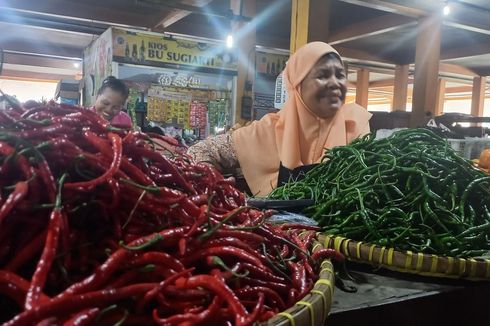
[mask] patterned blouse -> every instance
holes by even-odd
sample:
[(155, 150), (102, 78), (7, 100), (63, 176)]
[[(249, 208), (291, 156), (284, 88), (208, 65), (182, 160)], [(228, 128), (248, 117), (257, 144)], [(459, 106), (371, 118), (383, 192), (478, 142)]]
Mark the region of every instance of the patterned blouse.
[(187, 153), (197, 162), (204, 162), (212, 165), (220, 171), (224, 175), (230, 174), (236, 176), (241, 176), (242, 174), (230, 132), (225, 134), (209, 137), (206, 139), (197, 143), (189, 148)]

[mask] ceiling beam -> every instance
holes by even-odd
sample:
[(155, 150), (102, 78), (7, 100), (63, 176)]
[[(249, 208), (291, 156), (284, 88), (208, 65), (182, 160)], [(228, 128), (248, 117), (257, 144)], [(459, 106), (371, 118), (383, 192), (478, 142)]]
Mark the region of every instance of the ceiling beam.
[(118, 10), (113, 7), (103, 6), (103, 1), (99, 1), (97, 5), (89, 5), (84, 1), (70, 1), (68, 6), (65, 0), (45, 0), (41, 1), (35, 0), (16, 0), (9, 2), (8, 7), (1, 6), (0, 10), (10, 10), (15, 9), (24, 11), (31, 14), (40, 13), (57, 16), (60, 18), (66, 18), (84, 20), (95, 25), (107, 25), (105, 26), (116, 25), (136, 28), (151, 27), (142, 25), (148, 22), (143, 15), (135, 13), (129, 8), (126, 10)]
[[(165, 29), (171, 25), (191, 14), (191, 12), (189, 11), (176, 9), (172, 9), (172, 10), (164, 15), (160, 20), (153, 28), (153, 30), (157, 30), (161, 28)], [(184, 4), (189, 5), (197, 7), (203, 7), (213, 1), (211, 0), (186, 0), (181, 2)]]
[(415, 18), (416, 18), (428, 15), (426, 11), (420, 9), (389, 2), (388, 1), (374, 0), (339, 0), (342, 2), (377, 10), (394, 13), (405, 16)]
[[(451, 4), (453, 12), (458, 13), (458, 15), (453, 14), (445, 18), (443, 22), (444, 25), (483, 34), (490, 35), (490, 25), (488, 25), (488, 12), (477, 10), (470, 8), (465, 4), (454, 1)], [(368, 8), (397, 14), (414, 18), (418, 18), (434, 14), (431, 12), (417, 8), (407, 6), (385, 0), (339, 0), (343, 2)]]
[(460, 75), (473, 76), (473, 77), (479, 75), (472, 70), (458, 65), (452, 64), (441, 62), (440, 61), (439, 68), (439, 72), (442, 73), (447, 73)]
[(441, 60), (446, 60), (460, 58), (469, 57), (486, 54), (490, 53), (490, 44), (486, 43), (478, 43), (474, 44), (470, 47), (466, 46), (441, 50)]
[(231, 20), (248, 22), (252, 20), (252, 18), (241, 15), (236, 15), (230, 12), (229, 8), (217, 10), (211, 10), (191, 5), (187, 5), (182, 2), (180, 2), (173, 0), (168, 0), (157, 2), (146, 0), (140, 0), (136, 1), (136, 6), (143, 8), (147, 8), (157, 10), (182, 10), (187, 11), (193, 14), (206, 16), (207, 17), (211, 16), (229, 19)]
[(4, 63), (18, 65), (24, 65), (37, 66), (49, 68), (67, 69), (76, 70), (75, 63), (79, 64), (81, 66), (82, 62), (81, 60), (77, 60), (61, 58), (55, 58), (39, 56), (29, 54), (21, 53), (4, 53)]
[(488, 25), (477, 24), (473, 22), (471, 23), (457, 19), (451, 19), (453, 20), (448, 20), (443, 22), (444, 25), (451, 27), (457, 28), (474, 32), (487, 35), (490, 35), (490, 26)]
[(471, 93), (472, 91), (472, 86), (456, 86), (454, 87), (446, 87), (445, 89), (445, 93)]
[(360, 50), (339, 46), (338, 45), (333, 47), (338, 51), (342, 58), (348, 58), (360, 60), (364, 61), (368, 61), (384, 63), (395, 64), (394, 63), (385, 59), (374, 54), (370, 53)]
[(43, 72), (21, 71), (17, 70), (3, 69), (2, 72), (2, 78), (6, 77), (10, 79), (33, 80), (56, 81), (56, 82), (62, 79), (71, 78), (76, 78), (80, 76), (75, 75), (55, 74), (47, 72)]
[(54, 42), (51, 42), (47, 40), (40, 40), (36, 41), (28, 39), (30, 40), (0, 41), (0, 47), (4, 49), (16, 52), (31, 53), (37, 54), (43, 56), (57, 56), (61, 57), (74, 58), (82, 58), (83, 54), (83, 48), (76, 48), (68, 46), (63, 46)]
[[(372, 88), (376, 88), (393, 87), (394, 85), (394, 78), (387, 78), (389, 79), (385, 79), (373, 81), (369, 83), (369, 87)], [(408, 80), (408, 84), (413, 84), (413, 78), (409, 78)]]
[(487, 35), (490, 35), (490, 26), (488, 18), (489, 14), (489, 10), (481, 7), (471, 5), (470, 3), (466, 3), (458, 1), (451, 1), (451, 15), (444, 20), (444, 24), (447, 26), (453, 27), (470, 31)]
[(357, 23), (349, 25), (345, 28), (335, 31), (329, 35), (328, 43), (332, 45), (343, 43), (366, 37), (380, 34), (388, 32), (408, 26), (414, 26), (418, 23), (410, 18), (392, 14), (387, 14), (380, 17), (371, 19)]

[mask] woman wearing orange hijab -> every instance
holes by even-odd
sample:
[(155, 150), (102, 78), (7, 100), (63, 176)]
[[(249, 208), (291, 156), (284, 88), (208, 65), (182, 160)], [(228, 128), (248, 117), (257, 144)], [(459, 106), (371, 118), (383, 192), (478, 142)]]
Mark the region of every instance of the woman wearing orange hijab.
[(290, 170), (306, 165), (317, 163), (321, 160), (325, 149), (348, 144), (353, 140), (369, 132), (369, 121), (371, 114), (357, 104), (344, 104), (347, 87), (347, 77), (340, 56), (330, 45), (322, 42), (311, 42), (300, 48), (287, 62), (283, 77), (288, 91), (288, 98), (281, 112), (268, 114), (258, 121), (227, 134), (208, 139), (191, 147), (188, 153), (198, 161), (210, 163), (223, 171), (240, 168), (252, 193), (257, 196), (266, 196), (277, 184), (280, 165)]

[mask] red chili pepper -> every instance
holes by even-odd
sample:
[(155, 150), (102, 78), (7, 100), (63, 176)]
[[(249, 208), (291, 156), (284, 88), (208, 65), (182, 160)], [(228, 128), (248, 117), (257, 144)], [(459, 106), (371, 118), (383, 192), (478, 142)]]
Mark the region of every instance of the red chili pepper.
[(57, 324), (57, 318), (55, 317), (49, 317), (51, 318), (47, 318), (36, 323), (36, 326), (50, 326), (54, 324)]
[(203, 248), (216, 247), (227, 246), (236, 247), (244, 250), (253, 255), (257, 256), (262, 262), (263, 263), (267, 263), (267, 258), (261, 254), (261, 253), (254, 249), (249, 245), (239, 239), (235, 238), (227, 237), (228, 238), (223, 238), (215, 239), (205, 242), (202, 246)]
[(33, 275), (29, 290), (26, 297), (25, 306), (25, 310), (33, 309), (38, 303), (49, 272), (57, 251), (57, 245), (61, 230), (62, 227), (63, 211), (61, 207), (61, 203), (57, 203), (51, 214), (48, 226), (48, 229), (44, 248)]
[(18, 119), (15, 118), (10, 115), (3, 109), (1, 110), (0, 111), (0, 117), (2, 124), (14, 124), (18, 123)]
[(99, 314), (100, 310), (99, 308), (90, 308), (76, 314), (71, 318), (63, 323), (63, 326), (82, 326), (89, 325), (96, 319)]
[(110, 178), (107, 180), (107, 184), (111, 192), (112, 201), (111, 201), (109, 205), (107, 205), (107, 208), (111, 209), (115, 209), (119, 206), (120, 200), (120, 189), (119, 184), (117, 180), (113, 178)]
[(255, 233), (244, 231), (238, 230), (222, 229), (218, 229), (211, 238), (217, 237), (215, 238), (228, 237), (237, 238), (243, 241), (248, 242), (252, 244), (258, 244), (265, 243), (267, 239), (262, 236)]
[(35, 236), (32, 240), (17, 253), (6, 265), (4, 269), (8, 271), (16, 271), (26, 263), (31, 260), (34, 256), (42, 250), (42, 246), (46, 238), (46, 232), (44, 231)]
[(346, 259), (345, 258), (343, 254), (333, 249), (327, 249), (323, 248), (316, 251), (311, 255), (312, 260), (319, 263), (323, 260), (327, 258), (330, 258), (335, 260), (336, 261), (342, 262)]
[(155, 152), (139, 147), (132, 145), (127, 147), (127, 152), (141, 157), (145, 157), (155, 162), (152, 164), (158, 163), (162, 165), (164, 171), (169, 173), (174, 176), (174, 181), (176, 185), (187, 191), (193, 195), (197, 194), (193, 188), (191, 184), (186, 181), (172, 163), (164, 156)]
[[(25, 297), (31, 283), (14, 273), (4, 270), (0, 270), (0, 293), (14, 300), (19, 306), (23, 306), (25, 301)], [(46, 302), (50, 298), (44, 295), (40, 295), (41, 302)]]
[(176, 282), (177, 287), (186, 289), (191, 288), (201, 287), (208, 290), (213, 292), (227, 303), (234, 313), (235, 315), (235, 325), (240, 326), (247, 325), (247, 313), (245, 307), (241, 304), (239, 300), (230, 288), (225, 284), (221, 281), (214, 277), (209, 275), (199, 275), (195, 276), (192, 276), (188, 278), (179, 278)]
[(163, 141), (167, 143), (172, 146), (181, 147), (185, 147), (185, 146), (179, 143), (175, 138), (167, 136), (149, 132), (149, 133), (146, 134), (152, 138), (155, 138)]
[(180, 289), (178, 288), (174, 285), (168, 285), (163, 289), (165, 296), (166, 296), (178, 299), (187, 300), (199, 300), (206, 299), (208, 302), (210, 297), (208, 292), (204, 290), (196, 289)]
[(80, 108), (81, 113), (82, 111), (83, 117), (83, 121), (87, 122), (91, 122), (90, 123), (95, 130), (100, 131), (107, 131), (113, 129), (110, 124), (110, 122), (103, 118), (98, 114), (96, 112), (89, 109), (84, 108)]
[[(29, 163), (27, 159), (22, 155), (15, 155), (16, 154), (16, 150), (7, 143), (3, 141), (0, 141), (0, 154), (2, 154), (6, 156), (10, 156), (14, 155), (19, 168), (22, 172), (24, 178), (29, 179), (32, 175), (32, 168)], [(5, 159), (4, 164), (11, 163), (11, 161)], [(5, 171), (3, 166), (2, 170), (3, 169)]]
[(77, 127), (82, 123), (83, 123), (83, 119), (82, 119), (84, 116), (83, 112), (75, 112), (64, 115), (56, 117), (52, 119), (54, 123), (60, 123), (66, 125), (71, 125)]
[(299, 295), (299, 291), (295, 288), (290, 288), (288, 294), (287, 306), (291, 306), (298, 301), (297, 299)]
[(39, 128), (33, 128), (35, 129), (21, 131), (20, 133), (12, 133), (13, 135), (17, 135), (21, 138), (25, 139), (36, 138), (42, 138), (50, 135), (65, 134), (69, 134), (73, 132), (73, 128), (68, 127), (60, 123), (59, 123)]
[(140, 283), (116, 289), (107, 289), (80, 294), (74, 295), (61, 295), (56, 297), (41, 305), (38, 305), (29, 310), (26, 310), (6, 323), (5, 326), (24, 325), (31, 325), (51, 315), (62, 314), (68, 314), (92, 307), (100, 307), (109, 305), (122, 299), (141, 295), (153, 289), (159, 283)]
[(164, 289), (168, 286), (173, 283), (179, 278), (189, 274), (194, 270), (194, 268), (190, 268), (190, 269), (183, 270), (167, 278), (162, 281), (156, 286), (145, 294), (143, 298), (138, 302), (137, 306), (137, 310), (138, 312), (142, 312), (146, 304), (152, 300)]
[(292, 286), (285, 283), (266, 281), (256, 278), (249, 277), (245, 277), (240, 279), (241, 283), (253, 286), (257, 286), (266, 287), (270, 288), (282, 294), (287, 294), (289, 290)]
[(276, 275), (269, 271), (270, 270), (265, 270), (251, 264), (243, 262), (238, 262), (233, 269), (233, 270), (237, 272), (248, 271), (250, 275), (254, 278), (260, 279), (266, 281), (270, 281), (280, 283), (284, 283), (286, 282), (284, 278)]
[(197, 217), (191, 227), (189, 231), (186, 235), (186, 237), (189, 237), (193, 235), (197, 232), (198, 228), (204, 224), (208, 221), (208, 217), (206, 213), (208, 211), (208, 207), (207, 205), (203, 205), (200, 207), (200, 211)]
[(197, 260), (202, 259), (208, 256), (222, 256), (222, 255), (235, 257), (243, 261), (248, 262), (264, 269), (269, 269), (261, 262), (260, 258), (242, 249), (236, 247), (230, 246), (222, 246), (220, 247), (212, 247), (204, 248), (182, 259), (185, 265), (192, 263)]
[(110, 282), (105, 288), (119, 288), (125, 286), (127, 286), (129, 282), (138, 283), (134, 281), (143, 273), (141, 271), (134, 269), (135, 270), (130, 270), (117, 277), (114, 281)]
[(166, 318), (159, 318), (157, 309), (153, 309), (153, 318), (155, 322), (159, 325), (180, 325), (182, 326), (186, 324), (191, 325), (195, 325), (203, 323), (210, 320), (214, 316), (219, 312), (219, 309), (223, 301), (222, 297), (215, 296), (211, 304), (204, 310), (198, 313), (192, 313), (176, 314)]
[(185, 269), (183, 264), (177, 259), (169, 254), (162, 252), (148, 252), (132, 261), (129, 265), (132, 266), (140, 266), (148, 264), (161, 264), (172, 269), (177, 272), (183, 271)]
[(41, 160), (43, 161), (38, 162), (38, 172), (46, 187), (46, 189), (50, 202), (54, 202), (56, 195), (56, 183), (50, 168), (46, 160)]
[(92, 180), (88, 181), (69, 183), (67, 183), (63, 186), (67, 189), (87, 190), (92, 189), (97, 185), (105, 182), (115, 174), (119, 168), (121, 163), (122, 155), (122, 141), (118, 134), (112, 133), (108, 133), (108, 137), (112, 143), (113, 153), (113, 158), (109, 169), (102, 175)]
[(27, 194), (29, 187), (27, 181), (21, 181), (17, 182), (13, 191), (8, 197), (1, 207), (0, 210), (0, 227), (4, 220), (15, 207)]
[(285, 310), (286, 306), (284, 302), (277, 292), (267, 287), (251, 287), (247, 288), (242, 288), (235, 291), (235, 292), (239, 298), (246, 298), (255, 297), (262, 293), (269, 299), (273, 301), (272, 303), (276, 305), (279, 310)]
[(261, 293), (260, 293), (255, 307), (251, 314), (249, 315), (248, 320), (247, 319), (248, 324), (253, 324), (258, 320), (259, 320), (260, 315), (261, 315), (264, 308), (265, 295)]
[[(121, 248), (115, 252), (101, 265), (96, 269), (92, 275), (78, 283), (72, 284), (69, 288), (64, 291), (63, 296), (92, 290), (105, 283), (116, 270), (130, 257), (135, 256), (137, 252)], [(128, 244), (128, 247), (136, 247), (146, 243), (157, 236), (161, 236), (160, 245), (165, 246), (165, 243), (169, 244), (173, 244), (177, 243), (179, 238), (183, 237), (188, 228), (184, 227), (179, 227), (172, 229), (167, 229), (160, 232), (144, 236), (135, 240)]]

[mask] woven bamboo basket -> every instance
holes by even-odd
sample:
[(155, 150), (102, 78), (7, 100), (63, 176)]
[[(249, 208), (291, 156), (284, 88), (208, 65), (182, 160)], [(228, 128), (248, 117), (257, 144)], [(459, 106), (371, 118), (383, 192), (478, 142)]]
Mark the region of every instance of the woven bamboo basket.
[(327, 248), (333, 248), (342, 253), (347, 259), (362, 263), (367, 263), (377, 267), (381, 267), (400, 272), (417, 274), (426, 276), (450, 278), (461, 278), (471, 280), (490, 280), (490, 260), (486, 259), (470, 258), (466, 259), (433, 255), (431, 254), (416, 253), (409, 251), (398, 251), (393, 248), (389, 248), (356, 241), (341, 237), (336, 236), (320, 235), (318, 240)]
[[(290, 308), (284, 311), (279, 313), (267, 321), (265, 324), (271, 326), (289, 326), (304, 325), (319, 326), (323, 325), (330, 311), (333, 296), (334, 286), (334, 271), (333, 266), (330, 260), (326, 259), (321, 264), (319, 278), (316, 282), (312, 290), (305, 297)], [(314, 252), (324, 247), (320, 242), (315, 242), (312, 252)]]

